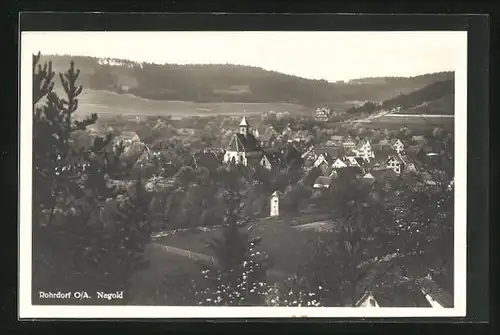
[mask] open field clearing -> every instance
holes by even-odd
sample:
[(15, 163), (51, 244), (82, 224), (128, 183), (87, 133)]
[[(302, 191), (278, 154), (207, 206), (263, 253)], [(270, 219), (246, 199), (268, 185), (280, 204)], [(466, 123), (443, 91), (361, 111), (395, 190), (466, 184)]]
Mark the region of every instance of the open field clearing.
[[(397, 130), (405, 126), (414, 131), (418, 131), (432, 129), (436, 127), (440, 127), (451, 130), (454, 128), (454, 115), (432, 115), (428, 117), (427, 116), (413, 115), (404, 115), (400, 114), (396, 116), (395, 114), (388, 114), (390, 115), (385, 115), (369, 120), (363, 120), (360, 124), (366, 128), (377, 128), (393, 130)], [(353, 123), (357, 123), (355, 120)]]
[[(314, 231), (305, 231), (295, 228), (287, 222), (277, 222), (274, 218), (270, 220), (262, 220), (250, 229), (250, 237), (262, 237), (261, 243), (256, 250), (267, 253), (275, 265), (274, 270), (279, 272), (292, 273), (296, 271), (298, 265), (306, 261), (309, 249), (307, 243), (313, 238), (317, 236)], [(173, 235), (160, 237), (155, 240), (155, 243), (162, 244), (167, 246), (191, 251), (209, 256), (213, 256), (213, 252), (207, 247), (207, 242), (209, 242), (214, 238), (221, 237), (221, 231), (218, 227), (212, 230), (203, 232), (186, 232)], [(301, 222), (296, 224), (303, 224)]]
[(238, 115), (242, 115), (245, 109), (247, 115), (253, 115), (271, 111), (278, 112), (283, 112), (287, 111), (293, 115), (312, 114), (313, 110), (307, 107), (295, 104), (281, 103), (239, 103), (235, 102), (219, 103), (201, 103), (182, 101), (168, 101), (150, 100), (133, 96), (128, 94), (118, 94), (106, 91), (87, 90), (83, 91), (80, 97), (79, 109), (80, 113), (92, 113), (117, 115), (162, 116), (170, 115), (176, 118), (190, 116)]

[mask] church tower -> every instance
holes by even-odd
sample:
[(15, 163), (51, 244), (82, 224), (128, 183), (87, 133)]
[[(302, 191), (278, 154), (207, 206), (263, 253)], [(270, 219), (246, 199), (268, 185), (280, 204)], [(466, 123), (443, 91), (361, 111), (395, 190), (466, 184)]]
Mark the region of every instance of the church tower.
[(249, 129), (250, 127), (246, 119), (246, 115), (245, 117), (244, 115), (239, 125), (240, 130), (240, 134), (247, 136), (249, 133)]

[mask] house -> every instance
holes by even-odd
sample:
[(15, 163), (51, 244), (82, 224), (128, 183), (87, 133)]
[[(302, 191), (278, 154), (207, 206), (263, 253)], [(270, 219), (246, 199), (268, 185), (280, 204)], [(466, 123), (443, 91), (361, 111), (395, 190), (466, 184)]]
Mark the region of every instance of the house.
[(224, 154), (224, 163), (243, 164), (241, 165), (247, 166), (250, 161), (259, 161), (262, 155), (262, 151), (260, 143), (250, 131), (250, 126), (247, 121), (244, 115), (239, 125), (239, 133), (234, 133)]
[(411, 141), (417, 145), (424, 145), (428, 142), (427, 141), (425, 137), (426, 136), (420, 135), (415, 135), (411, 137)]
[(331, 140), (328, 140), (325, 144), (325, 146), (335, 146), (335, 142)]
[(431, 279), (427, 277), (422, 279), (417, 279), (416, 282), (410, 285), (408, 281), (403, 281), (394, 285), (394, 287), (365, 292), (355, 305), (355, 307), (364, 308), (395, 307), (420, 307), (443, 308), (453, 308), (453, 297), (450, 293), (443, 289)]
[(269, 170), (275, 170), (273, 171), (281, 170), (285, 165), (284, 158), (281, 152), (273, 150), (269, 150), (264, 152), (260, 161), (260, 165)]
[(337, 158), (332, 165), (333, 168), (337, 169), (341, 168), (345, 168), (349, 165), (345, 163), (343, 159), (339, 158)]
[(332, 135), (330, 138), (330, 140), (334, 142), (336, 146), (337, 145), (342, 145), (343, 139), (344, 141), (344, 136), (336, 135)]
[(260, 134), (258, 140), (259, 138), (262, 147), (274, 147), (276, 144), (277, 139), (277, 135), (275, 132), (271, 132), (265, 131), (265, 132)]
[(391, 158), (390, 156), (386, 163), (386, 167), (390, 168), (397, 174), (401, 174), (404, 168), (404, 161), (402, 160), (400, 156), (392, 156)]
[(279, 211), (280, 201), (283, 195), (281, 192), (277, 191), (273, 192), (270, 198), (270, 216), (279, 216)]
[(355, 307), (366, 308), (378, 308), (380, 307), (374, 297), (372, 292), (366, 292), (358, 301), (355, 305)]
[(304, 151), (301, 155), (301, 158), (305, 160), (305, 161), (312, 160), (314, 161), (317, 158), (315, 154), (315, 148), (314, 146), (310, 146), (309, 148)]
[(309, 133), (307, 130), (299, 130), (292, 136), (292, 140), (295, 142), (306, 142), (308, 141), (308, 137)]
[(333, 178), (326, 176), (321, 176), (317, 178), (313, 185), (313, 188), (321, 189), (322, 188), (330, 188)]
[(138, 143), (142, 141), (135, 131), (124, 131), (119, 135), (115, 137), (115, 142), (123, 142), (126, 146), (127, 144)]
[(406, 167), (406, 171), (411, 172), (416, 172), (417, 170), (414, 162), (409, 162), (404, 166)]
[(356, 147), (356, 144), (354, 140), (350, 137), (348, 137), (343, 143), (343, 147), (346, 149), (352, 149)]
[(329, 108), (324, 107), (322, 108), (317, 108), (316, 110), (315, 119), (318, 121), (328, 121), (329, 118), (331, 114), (331, 112)]
[(293, 132), (293, 131), (290, 125), (288, 123), (283, 129), (281, 133), (281, 135), (285, 135), (290, 136)]
[(394, 150), (395, 150), (397, 154), (400, 154), (404, 149), (404, 145), (400, 139), (395, 139), (391, 141), (391, 145)]
[(361, 178), (362, 183), (366, 184), (370, 186), (374, 184), (375, 182), (375, 177), (369, 172), (368, 172)]
[(333, 160), (331, 156), (327, 153), (321, 153), (315, 161), (313, 165), (314, 167), (318, 167), (322, 169), (324, 173), (331, 165)]
[(453, 296), (449, 292), (442, 288), (429, 276), (416, 280), (421, 290), (425, 297), (432, 307), (437, 308), (453, 308)]
[(359, 142), (355, 149), (351, 149), (355, 152), (356, 156), (368, 161), (373, 158), (375, 158), (374, 152), (373, 152), (370, 141), (368, 140), (363, 140)]

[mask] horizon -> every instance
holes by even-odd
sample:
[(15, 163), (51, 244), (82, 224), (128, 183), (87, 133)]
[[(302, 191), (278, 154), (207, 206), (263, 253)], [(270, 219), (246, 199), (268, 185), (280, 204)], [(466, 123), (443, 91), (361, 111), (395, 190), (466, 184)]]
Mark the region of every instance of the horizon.
[(186, 65), (207, 64), (227, 64), (256, 67), (302, 78), (335, 82), (369, 78), (394, 77), (411, 77), (440, 72), (456, 72), (462, 38), (467, 33), (458, 31), (421, 31), (349, 32), (327, 31), (305, 32), (275, 31), (240, 32), (184, 32), (22, 32), (22, 38), (27, 39), (34, 49), (45, 55), (64, 55), (119, 59), (145, 63)]

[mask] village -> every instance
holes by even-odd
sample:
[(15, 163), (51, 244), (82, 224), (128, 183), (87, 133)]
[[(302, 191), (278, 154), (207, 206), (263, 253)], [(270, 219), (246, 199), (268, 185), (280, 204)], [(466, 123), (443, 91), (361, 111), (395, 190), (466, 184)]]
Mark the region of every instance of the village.
[[(54, 281), (43, 257), (50, 257), (62, 270), (65, 264), (75, 264), (74, 277), (102, 291), (103, 282), (120, 287), (125, 292), (127, 304), (183, 306), (204, 305), (245, 306), (453, 307), (453, 226), (454, 150), (453, 117), (440, 117), (436, 124), (419, 114), (401, 117), (414, 105), (398, 106), (410, 95), (401, 95), (392, 100), (339, 101), (332, 107), (319, 101), (292, 110), (287, 103), (269, 103), (274, 110), (252, 110), (252, 104), (233, 104), (234, 111), (222, 113), (205, 109), (197, 114), (175, 117), (166, 110), (148, 113), (139, 108), (133, 113), (88, 114), (91, 104), (83, 107), (68, 138), (61, 139), (47, 124), (63, 126), (57, 113), (70, 113), (59, 104), (47, 103), (45, 113), (34, 103), (38, 134), (36, 164), (41, 167), (36, 175), (37, 245), (37, 266), (47, 274), (34, 285), (35, 289), (77, 285), (73, 280)], [(38, 96), (59, 99), (41, 86)], [(72, 63), (67, 77), (74, 82), (77, 76)], [(67, 97), (81, 93), (75, 89)], [(57, 157), (55, 163), (46, 157)], [(39, 76), (51, 77), (42, 71)], [(75, 250), (76, 256), (66, 250)]]
[[(207, 147), (199, 150), (193, 154), (194, 164), (207, 160), (220, 166), (231, 166), (260, 167), (275, 173), (300, 170), (302, 175), (301, 181), (312, 175), (317, 175), (310, 186), (317, 191), (330, 188), (342, 170), (342, 176), (360, 180), (369, 185), (392, 178), (403, 179), (418, 174), (426, 185), (433, 185), (432, 175), (421, 169), (422, 162), (438, 156), (443, 147), (443, 143), (433, 138), (429, 139), (422, 135), (414, 135), (406, 139), (395, 138), (376, 140), (368, 138), (354, 138), (350, 136), (332, 135), (322, 142), (311, 145), (310, 132), (306, 130), (293, 130), (288, 124), (279, 132), (270, 126), (260, 130), (252, 127), (246, 116), (243, 116), (239, 124), (227, 141), (227, 145), (221, 148)], [(280, 190), (275, 190), (269, 194), (271, 206), (270, 216), (279, 215), (278, 202)], [(316, 114), (316, 120), (326, 120), (332, 114), (319, 107)], [(165, 179), (153, 178), (157, 184), (163, 182), (174, 184), (174, 177)], [(154, 151), (147, 149), (142, 158), (154, 155)], [(135, 134), (135, 141), (140, 141)]]
[[(402, 188), (406, 180), (410, 183), (418, 180), (425, 187), (437, 186), (434, 178), (422, 165), (439, 157), (444, 148), (441, 142), (418, 135), (403, 138), (392, 138), (375, 141), (368, 138), (354, 138), (350, 136), (332, 135), (321, 143), (311, 144), (308, 130), (294, 130), (287, 124), (279, 133), (272, 125), (260, 130), (253, 128), (245, 114), (227, 140), (224, 147), (207, 147), (192, 154), (193, 159), (191, 163), (194, 169), (212, 164), (211, 171), (221, 168), (230, 169), (240, 167), (254, 169), (263, 169), (271, 174), (285, 174), (295, 173), (298, 177), (285, 188), (267, 189), (267, 203), (259, 202), (256, 209), (252, 212), (255, 216), (254, 225), (259, 225), (263, 227), (272, 225), (274, 233), (282, 227), (292, 227), (294, 231), (320, 233), (335, 229), (329, 221), (324, 219), (324, 210), (315, 205), (315, 200), (343, 179), (358, 181), (370, 188), (390, 180), (396, 181)], [(214, 261), (214, 256), (209, 254), (201, 242), (192, 242), (200, 239), (194, 232), (192, 237), (181, 237), (190, 231), (210, 231), (218, 229), (219, 225), (209, 226), (205, 228), (199, 227), (163, 231), (156, 234), (156, 245), (162, 250), (185, 257), (210, 262)], [(420, 278), (421, 282), (427, 285), (427, 290), (423, 289), (424, 305), (429, 304), (434, 307), (452, 306), (452, 297), (429, 278)], [(286, 196), (297, 185), (312, 189), (312, 194), (296, 202), (297, 210), (290, 212), (290, 208), (285, 208)], [(160, 185), (176, 185), (177, 181), (175, 176), (165, 178), (153, 176), (145, 187), (157, 193)], [(379, 307), (385, 305), (381, 298), (376, 299), (369, 292), (360, 298), (356, 305), (360, 307)], [(288, 247), (284, 241), (281, 248), (274, 256), (284, 253), (297, 242), (292, 242)], [(278, 279), (287, 275), (279, 268), (270, 272)], [(315, 118), (321, 120), (326, 109), (319, 108)], [(301, 257), (299, 250), (290, 249), (289, 253), (299, 252), (297, 259)], [(296, 269), (292, 266), (287, 271), (292, 272)], [(453, 181), (447, 187), (453, 188)], [(255, 184), (260, 182), (254, 179)], [(285, 232), (282, 237), (289, 233)]]

